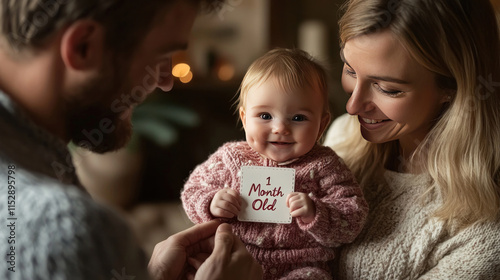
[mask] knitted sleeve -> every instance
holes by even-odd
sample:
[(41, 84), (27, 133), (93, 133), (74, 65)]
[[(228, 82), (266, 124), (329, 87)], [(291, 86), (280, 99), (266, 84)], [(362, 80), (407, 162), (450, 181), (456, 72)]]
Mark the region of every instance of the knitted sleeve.
[(306, 224), (299, 219), (297, 221), (300, 228), (307, 231), (310, 234), (321, 244), (325, 246), (332, 247), (337, 246), (341, 243), (348, 243), (352, 242), (362, 229), (366, 219), (368, 211), (368, 206), (365, 200), (361, 189), (350, 171), (336, 154), (329, 148), (323, 146), (323, 151), (330, 154), (317, 162), (320, 164), (308, 175), (315, 178), (319, 185), (319, 190), (310, 194), (310, 196), (315, 203), (316, 215), (312, 223)]
[(182, 203), (187, 215), (193, 223), (202, 223), (214, 219), (210, 212), (210, 205), (213, 198), (218, 191), (226, 187), (230, 187), (233, 183), (234, 173), (238, 170), (232, 170), (231, 166), (227, 164), (227, 159), (230, 152), (227, 144), (221, 147), (204, 162), (196, 167), (190, 175), (184, 186), (181, 196)]
[[(82, 279), (119, 279), (133, 276), (139, 279), (149, 279), (149, 275), (147, 269), (147, 259), (145, 255), (132, 232), (124, 220), (110, 210), (103, 207), (97, 207), (88, 207), (91, 211), (82, 212), (80, 216), (68, 217), (64, 220), (53, 222), (58, 222), (62, 225), (68, 225), (75, 228), (74, 232), (66, 230), (67, 235), (60, 235), (60, 239), (52, 239), (48, 247), (53, 249), (49, 252), (51, 257), (68, 260), (76, 260), (79, 262), (74, 264), (77, 268), (81, 270)], [(80, 227), (90, 229), (89, 231), (84, 231), (76, 230)], [(83, 202), (82, 204), (94, 204), (91, 202)], [(68, 275), (72, 279), (79, 279)], [(60, 250), (53, 250), (58, 247)], [(67, 249), (72, 247), (72, 251)], [(71, 223), (68, 219), (72, 219)]]
[(454, 237), (444, 241), (427, 259), (429, 270), (418, 278), (419, 280), (442, 279), (469, 279), (473, 280), (486, 279), (500, 279), (500, 245), (500, 219), (495, 222), (488, 222), (475, 224), (463, 230)]
[(0, 273), (5, 273), (3, 279), (121, 279), (134, 276), (138, 279), (149, 279), (147, 268), (147, 258), (126, 223), (116, 214), (110, 210), (96, 203), (88, 196), (75, 189), (64, 189), (59, 186), (48, 186), (38, 185), (34, 187), (20, 187), (18, 192), (19, 200), (16, 206), (17, 221), (13, 221), (13, 229), (17, 231), (14, 247), (16, 257), (13, 270), (5, 270)]

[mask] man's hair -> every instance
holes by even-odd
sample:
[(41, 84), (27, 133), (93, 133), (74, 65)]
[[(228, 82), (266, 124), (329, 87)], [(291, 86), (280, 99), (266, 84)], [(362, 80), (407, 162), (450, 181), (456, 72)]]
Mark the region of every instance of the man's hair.
[(276, 48), (270, 51), (252, 63), (246, 73), (242, 81), (240, 88), (237, 109), (245, 106), (246, 95), (251, 88), (264, 82), (271, 78), (276, 78), (277, 85), (286, 90), (306, 89), (307, 88), (317, 91), (322, 95), (324, 104), (323, 113), (329, 113), (327, 82), (327, 77), (324, 69), (313, 57), (303, 50), (297, 49)]
[[(184, 0), (146, 0), (142, 1), (122, 0), (1, 0), (0, 12), (1, 22), (0, 37), (14, 50), (20, 50), (39, 47), (60, 29), (78, 20), (88, 18), (100, 22), (106, 28), (106, 46), (116, 52), (126, 53), (134, 49), (145, 35), (158, 16), (174, 2)], [(212, 0), (188, 0), (195, 5), (200, 3), (211, 4)]]

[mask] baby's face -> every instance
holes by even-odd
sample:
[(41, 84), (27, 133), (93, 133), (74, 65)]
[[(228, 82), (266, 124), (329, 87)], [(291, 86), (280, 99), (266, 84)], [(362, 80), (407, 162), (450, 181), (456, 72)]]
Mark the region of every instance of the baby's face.
[(246, 140), (252, 148), (263, 156), (278, 162), (282, 162), (302, 156), (312, 149), (329, 121), (329, 115), (323, 112), (323, 99), (320, 92), (307, 89), (288, 92), (277, 86), (274, 79), (270, 79), (253, 87), (246, 94), (245, 107), (240, 108), (240, 115), (246, 134)]

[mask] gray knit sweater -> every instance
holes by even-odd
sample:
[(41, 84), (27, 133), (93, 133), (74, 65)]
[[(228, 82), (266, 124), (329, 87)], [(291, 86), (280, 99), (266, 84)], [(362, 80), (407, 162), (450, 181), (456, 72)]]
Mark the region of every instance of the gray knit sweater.
[(125, 222), (111, 210), (94, 202), (78, 182), (70, 155), (64, 143), (30, 121), (16, 105), (5, 94), (0, 92), (0, 222), (0, 252), (3, 257), (0, 263), (0, 279), (107, 279), (148, 279), (146, 258)]
[[(422, 202), (422, 195), (431, 183), (430, 175), (426, 174), (407, 174), (384, 170), (383, 176), (385, 180), (378, 189), (365, 188), (365, 197), (370, 207), (367, 223), (361, 233), (354, 242), (343, 247), (338, 260), (338, 279), (433, 279), (450, 279), (454, 280), (471, 279), (500, 279), (500, 221), (475, 224), (464, 229), (448, 229), (443, 222), (432, 218), (433, 213), (442, 201), (440, 193), (436, 193)], [(342, 135), (353, 127), (348, 127), (349, 116), (343, 116), (336, 120), (328, 132), (325, 144), (330, 145), (343, 141)], [(353, 124), (359, 131), (359, 124), (355, 118)]]

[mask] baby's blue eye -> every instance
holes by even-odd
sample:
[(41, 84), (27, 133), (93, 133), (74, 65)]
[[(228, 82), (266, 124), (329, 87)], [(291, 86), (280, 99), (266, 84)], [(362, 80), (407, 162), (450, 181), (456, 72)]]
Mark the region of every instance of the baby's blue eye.
[(261, 115), (260, 113), (260, 118), (264, 120), (268, 120), (272, 119), (272, 116), (270, 114), (266, 113), (262, 113)]
[(306, 120), (306, 116), (302, 115), (297, 115), (293, 116), (292, 120), (295, 121), (304, 121)]

